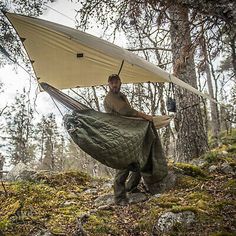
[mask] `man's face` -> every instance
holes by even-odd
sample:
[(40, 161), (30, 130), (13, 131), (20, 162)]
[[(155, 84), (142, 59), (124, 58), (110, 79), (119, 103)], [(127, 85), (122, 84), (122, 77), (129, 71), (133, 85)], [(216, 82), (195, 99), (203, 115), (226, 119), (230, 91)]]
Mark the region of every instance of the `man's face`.
[(112, 79), (109, 83), (109, 87), (111, 92), (116, 93), (118, 93), (120, 91), (121, 81), (118, 79)]

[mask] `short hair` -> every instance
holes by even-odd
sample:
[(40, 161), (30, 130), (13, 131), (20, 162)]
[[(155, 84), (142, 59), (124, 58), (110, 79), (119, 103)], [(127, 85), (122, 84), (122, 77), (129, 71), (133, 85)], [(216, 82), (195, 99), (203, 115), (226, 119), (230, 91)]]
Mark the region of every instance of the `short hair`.
[(111, 82), (113, 80), (120, 80), (120, 78), (118, 74), (113, 74), (108, 77), (108, 82)]

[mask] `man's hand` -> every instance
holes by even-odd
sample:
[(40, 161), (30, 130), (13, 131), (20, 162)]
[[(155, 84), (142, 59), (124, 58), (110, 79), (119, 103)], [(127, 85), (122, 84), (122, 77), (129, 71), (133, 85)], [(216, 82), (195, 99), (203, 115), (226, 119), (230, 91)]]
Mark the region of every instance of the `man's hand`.
[(142, 112), (138, 112), (138, 117), (140, 117), (144, 119), (152, 122), (153, 121), (153, 117)]

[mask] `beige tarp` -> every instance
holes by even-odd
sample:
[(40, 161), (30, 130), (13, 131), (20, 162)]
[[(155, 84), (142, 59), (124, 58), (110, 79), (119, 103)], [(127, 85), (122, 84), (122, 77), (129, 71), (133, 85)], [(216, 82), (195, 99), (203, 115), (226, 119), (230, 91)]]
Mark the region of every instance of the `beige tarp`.
[(106, 41), (86, 33), (65, 26), (40, 19), (20, 15), (11, 13), (6, 13), (6, 15), (18, 33), (21, 38), (25, 39), (23, 43), (32, 63), (36, 75), (40, 82), (46, 82), (59, 89), (100, 85), (107, 84), (107, 79), (110, 74), (117, 74), (123, 61), (124, 63), (120, 74), (123, 83), (156, 82), (172, 82), (199, 95), (209, 98), (207, 94), (203, 94), (196, 89), (163, 70), (153, 64), (126, 50)]

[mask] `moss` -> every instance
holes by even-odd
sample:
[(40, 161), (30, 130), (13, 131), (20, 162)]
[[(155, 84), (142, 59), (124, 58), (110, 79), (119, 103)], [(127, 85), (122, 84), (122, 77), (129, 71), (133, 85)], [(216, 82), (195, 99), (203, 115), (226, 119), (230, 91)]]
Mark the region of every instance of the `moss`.
[(226, 188), (236, 188), (236, 180), (235, 179), (232, 179), (228, 180), (228, 182), (223, 186)]
[(218, 201), (214, 206), (214, 207), (219, 209), (220, 210), (224, 210), (224, 208), (228, 206), (232, 206), (236, 207), (236, 202), (232, 200), (220, 200), (222, 201)]
[(177, 213), (187, 211), (191, 211), (195, 213), (198, 213), (198, 208), (193, 206), (173, 206), (171, 210), (173, 213)]
[(235, 233), (226, 232), (222, 231), (223, 232), (215, 232), (210, 234), (210, 236), (235, 236)]
[(211, 152), (207, 152), (203, 157), (208, 163), (213, 163), (217, 161), (218, 161), (218, 153), (215, 151), (209, 151)]
[(51, 186), (59, 186), (71, 184), (83, 185), (85, 186), (91, 179), (91, 177), (87, 174), (82, 172), (76, 171), (71, 171), (69, 172), (63, 172), (57, 173), (51, 174), (53, 173), (42, 172), (37, 175), (37, 180), (50, 185)]
[(190, 200), (196, 201), (201, 200), (208, 201), (212, 199), (212, 197), (207, 193), (203, 191), (198, 191), (196, 192), (192, 192), (186, 197)]
[(233, 145), (231, 144), (236, 144), (236, 129), (233, 129), (231, 133), (227, 134), (227, 132), (222, 132), (220, 136), (221, 138), (222, 143), (225, 144), (229, 144)]
[(1, 232), (1, 231), (6, 230), (10, 227), (12, 226), (12, 222), (8, 219), (3, 219), (5, 220), (0, 221), (0, 234)]
[(155, 200), (155, 203), (164, 208), (168, 208), (173, 206), (171, 205), (175, 205), (179, 202), (179, 198), (174, 196), (172, 196), (168, 194), (163, 194), (162, 196), (158, 198), (153, 200), (154, 202)]
[(228, 183), (225, 183), (223, 187), (224, 187), (224, 188), (227, 193), (236, 194), (236, 180), (235, 179), (231, 179), (226, 182)]
[(94, 215), (91, 215), (88, 220), (84, 226), (84, 229), (90, 232), (92, 234), (90, 235), (99, 236), (112, 234), (110, 235), (119, 235), (119, 230), (120, 229), (116, 228), (115, 224), (112, 224), (112, 219), (111, 217), (107, 218), (98, 217)]
[(236, 166), (236, 162), (235, 158), (231, 157), (227, 157), (223, 158), (224, 161), (228, 163), (231, 167), (235, 167)]
[(181, 188), (180, 189), (192, 188), (198, 185), (200, 180), (196, 178), (190, 177), (192, 176), (188, 176), (184, 175), (186, 176), (181, 176), (177, 178), (175, 188), (177, 189)]
[(200, 176), (201, 177), (205, 177), (207, 176), (205, 172), (200, 168), (194, 165), (189, 164), (185, 163), (175, 163), (175, 166), (180, 169), (182, 170), (183, 174), (188, 175), (194, 177)]

